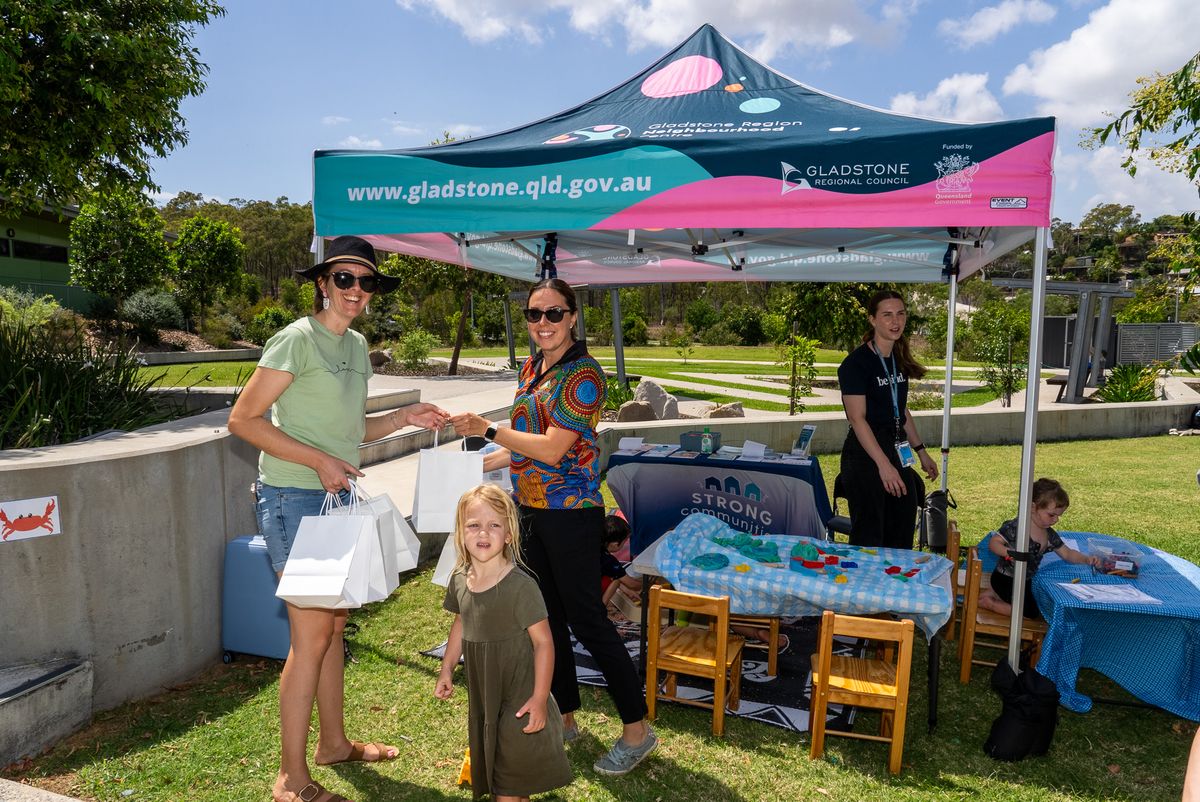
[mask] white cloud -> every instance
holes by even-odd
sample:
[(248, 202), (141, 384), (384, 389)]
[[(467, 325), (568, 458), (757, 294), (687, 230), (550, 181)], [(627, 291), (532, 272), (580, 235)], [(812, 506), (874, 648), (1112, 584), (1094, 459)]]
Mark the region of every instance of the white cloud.
[(941, 80), (935, 90), (920, 98), (914, 93), (903, 93), (893, 97), (890, 104), (891, 110), (899, 113), (970, 122), (991, 121), (1003, 118), (1003, 112), (996, 99), (987, 88), (988, 74), (959, 73)]
[(389, 122), (391, 133), (400, 136), (414, 136), (421, 135), (425, 131), (421, 128), (412, 126), (406, 123), (400, 122)]
[(939, 32), (962, 49), (989, 42), (1023, 23), (1044, 23), (1054, 18), (1057, 10), (1042, 0), (1004, 0), (999, 5), (982, 8), (967, 19), (944, 19), (938, 25)]
[(545, 19), (555, 13), (566, 14), (573, 29), (606, 39), (626, 42), (630, 51), (646, 48), (659, 49), (677, 44), (706, 21), (715, 21), (722, 33), (746, 47), (757, 59), (769, 60), (782, 51), (816, 55), (858, 41), (882, 42), (897, 37), (922, 0), (888, 0), (874, 13), (867, 13), (876, 4), (861, 0), (746, 0), (735, 4), (724, 0), (610, 0), (604, 4), (579, 0), (395, 0), (405, 10), (426, 9), (457, 25), (467, 38), (478, 43), (513, 38), (538, 43), (553, 35)]
[(456, 140), (476, 137), (486, 132), (482, 126), (463, 123), (445, 125), (443, 130)]
[(351, 135), (343, 139), (339, 144), (342, 147), (358, 149), (379, 149), (383, 147), (383, 143), (378, 138), (366, 139)]
[(1196, 186), (1181, 175), (1165, 172), (1146, 160), (1140, 160), (1136, 179), (1130, 177), (1121, 166), (1125, 151), (1115, 147), (1105, 147), (1092, 151), (1059, 152), (1055, 160), (1055, 190), (1054, 215), (1077, 224), (1089, 210), (1102, 203), (1131, 204), (1145, 221), (1161, 215), (1200, 210), (1200, 200)]
[(1033, 53), (1006, 77), (1002, 88), (1006, 95), (1025, 93), (1039, 97), (1038, 113), (1059, 117), (1059, 127), (1076, 128), (1104, 123), (1104, 112), (1117, 112), (1127, 106), (1129, 93), (1136, 88), (1136, 78), (1159, 72), (1173, 72), (1195, 53), (1196, 37), (1179, 34), (1200, 30), (1200, 4), (1194, 0), (1113, 0), (1092, 13), (1086, 24), (1072, 32), (1068, 39)]
[(332, 126), (340, 125), (351, 121), (350, 118), (334, 115), (329, 115), (324, 117), (323, 117), (321, 121), (323, 125)]

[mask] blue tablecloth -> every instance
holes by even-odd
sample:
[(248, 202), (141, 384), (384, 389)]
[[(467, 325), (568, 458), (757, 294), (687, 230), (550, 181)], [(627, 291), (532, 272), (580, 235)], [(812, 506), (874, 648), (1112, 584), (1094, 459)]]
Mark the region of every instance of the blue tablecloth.
[[(943, 557), (927, 553), (896, 549), (856, 547), (815, 538), (769, 535), (755, 540), (776, 545), (780, 563), (773, 565), (759, 562), (731, 545), (716, 544), (712, 538), (733, 539), (742, 533), (712, 516), (700, 513), (687, 516), (659, 545), (655, 562), (660, 572), (679, 590), (707, 595), (729, 595), (732, 612), (755, 615), (782, 616), (818, 615), (825, 610), (858, 615), (888, 612), (911, 619), (930, 638), (951, 618), (949, 573), (951, 563)], [(820, 568), (797, 565), (793, 571), (792, 549), (802, 543), (825, 552), (809, 562), (836, 562)], [(711, 565), (727, 564), (714, 570), (700, 567), (707, 560)]]
[(807, 462), (752, 462), (707, 455), (685, 458), (614, 454), (609, 458), (607, 480), (611, 492), (632, 526), (631, 553), (636, 555), (691, 513), (706, 513), (717, 517), (740, 530), (756, 536), (771, 533), (823, 537), (832, 511), (818, 459), (812, 456)]
[[(1079, 668), (1092, 668), (1111, 678), (1139, 699), (1191, 720), (1200, 722), (1200, 567), (1168, 553), (1094, 533), (1059, 532), (1065, 540), (1074, 540), (1076, 549), (1087, 553), (1089, 540), (1135, 548), (1143, 554), (1136, 580), (1094, 573), (1089, 566), (1069, 564), (1049, 554), (1033, 578), (1033, 592), (1048, 622), (1048, 631), (1036, 669), (1056, 683), (1063, 706), (1080, 713), (1091, 709), (1092, 699), (1074, 689)], [(1077, 578), (1085, 584), (1128, 584), (1159, 600), (1162, 604), (1084, 602), (1059, 585)]]

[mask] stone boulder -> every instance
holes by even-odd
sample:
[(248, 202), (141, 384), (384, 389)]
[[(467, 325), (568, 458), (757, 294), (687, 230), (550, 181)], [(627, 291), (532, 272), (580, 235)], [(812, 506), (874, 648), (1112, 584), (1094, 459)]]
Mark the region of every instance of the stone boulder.
[(369, 352), (369, 361), (373, 368), (378, 368), (390, 363), (392, 358), (389, 350), (373, 350)]
[(742, 418), (746, 416), (741, 402), (733, 402), (731, 403), (717, 406), (707, 412), (704, 417), (711, 418)]
[(666, 392), (662, 387), (652, 380), (643, 379), (637, 385), (634, 395), (634, 400), (648, 403), (652, 408), (656, 418), (662, 420), (679, 419), (678, 402), (676, 397)]
[(654, 411), (650, 404), (644, 401), (633, 400), (623, 403), (617, 412), (617, 422), (640, 422), (657, 420)]

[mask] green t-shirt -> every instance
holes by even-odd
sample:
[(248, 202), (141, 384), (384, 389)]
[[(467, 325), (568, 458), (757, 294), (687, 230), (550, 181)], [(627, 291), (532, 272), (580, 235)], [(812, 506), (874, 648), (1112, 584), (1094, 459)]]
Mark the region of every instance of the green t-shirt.
[[(310, 316), (294, 322), (271, 337), (264, 347), (259, 366), (289, 372), (295, 378), (271, 408), (272, 422), (291, 438), (359, 466), (358, 448), (365, 434), (365, 408), (369, 379), (372, 374), (365, 337), (352, 329), (338, 337)], [(307, 466), (278, 459), (264, 452), (260, 455), (259, 470), (263, 482), (271, 486), (323, 489), (317, 473)]]

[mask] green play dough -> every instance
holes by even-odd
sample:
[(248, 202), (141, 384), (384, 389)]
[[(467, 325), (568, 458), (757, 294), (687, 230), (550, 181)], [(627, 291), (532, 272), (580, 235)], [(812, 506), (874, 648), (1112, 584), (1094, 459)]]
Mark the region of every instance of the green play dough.
[(728, 566), (730, 561), (725, 555), (718, 553), (706, 553), (697, 556), (691, 560), (691, 565), (701, 570), (710, 571), (714, 571), (722, 569)]

